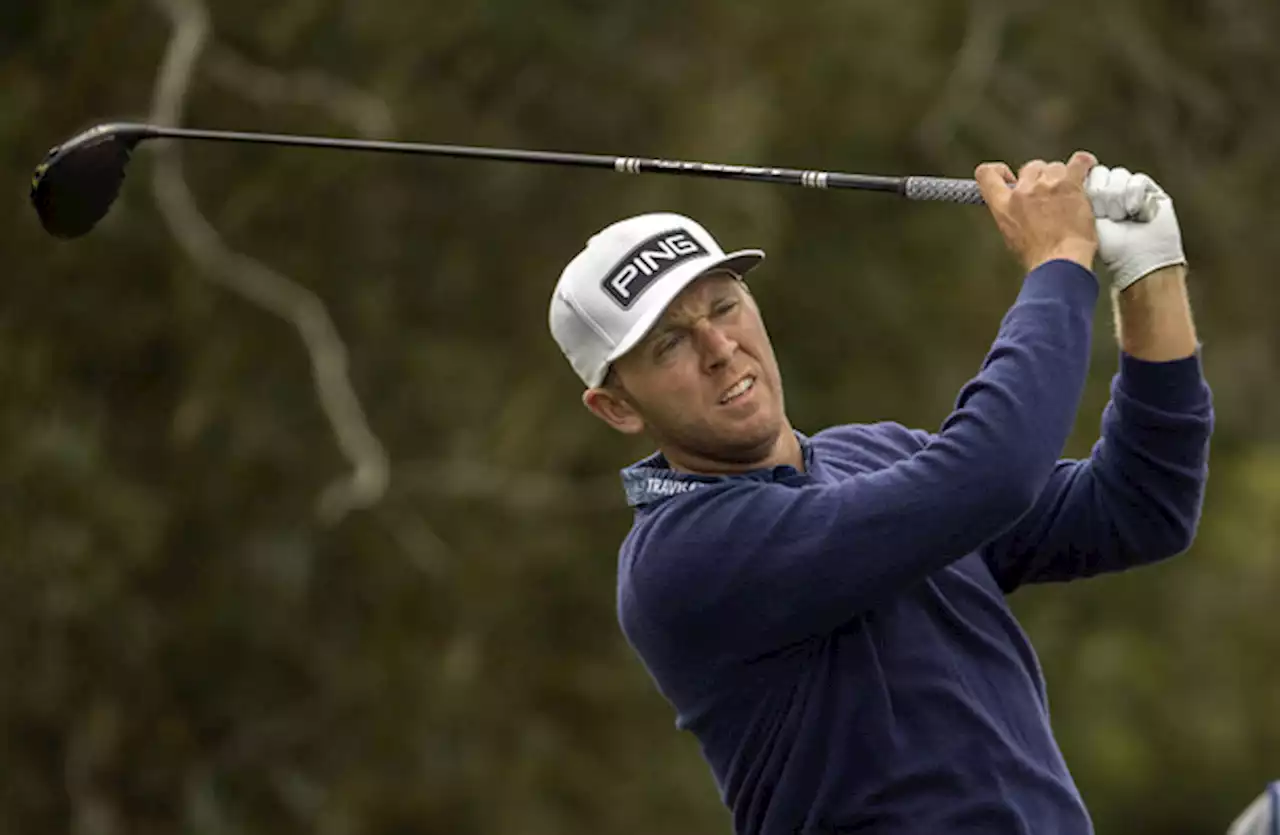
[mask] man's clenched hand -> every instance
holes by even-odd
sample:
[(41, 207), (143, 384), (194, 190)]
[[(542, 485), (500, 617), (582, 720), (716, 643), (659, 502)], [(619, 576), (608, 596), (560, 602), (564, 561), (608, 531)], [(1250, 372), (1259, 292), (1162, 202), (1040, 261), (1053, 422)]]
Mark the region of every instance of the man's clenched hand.
[(1171, 198), (1147, 174), (1135, 174), (1122, 167), (1113, 168), (1097, 165), (1090, 172), (1085, 184), (1085, 190), (1097, 218), (1098, 254), (1113, 276), (1113, 285), (1118, 292), (1161, 268), (1186, 263), (1178, 222)]
[(1036, 160), (1026, 163), (1016, 178), (1005, 163), (985, 163), (977, 167), (975, 175), (985, 202), (1009, 247), (1020, 259), (1028, 272), (1046, 261), (1061, 258), (1074, 261), (1090, 270), (1099, 247), (1093, 210), (1084, 192), (1085, 178), (1098, 161), (1092, 154), (1078, 150), (1067, 163)]

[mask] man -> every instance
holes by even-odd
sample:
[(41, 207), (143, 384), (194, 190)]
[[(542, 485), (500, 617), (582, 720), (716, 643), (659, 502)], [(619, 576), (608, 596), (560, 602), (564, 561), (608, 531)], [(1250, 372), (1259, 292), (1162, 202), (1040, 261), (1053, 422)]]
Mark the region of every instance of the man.
[[(1024, 583), (1069, 580), (1151, 563), (1186, 550), (1194, 537), (1203, 497), (1212, 414), (1185, 286), (1185, 259), (1172, 201), (1147, 177), (1100, 166), (1091, 154), (1077, 151), (1068, 163), (1031, 161), (1016, 176), (1004, 163), (980, 165), (975, 174), (995, 223), (1026, 272), (979, 373), (961, 389), (954, 411), (933, 434), (889, 422), (831, 427), (806, 438), (787, 419), (778, 365), (756, 303), (741, 277), (764, 257), (757, 249), (725, 255), (704, 228), (680, 215), (649, 215), (622, 221), (597, 234), (563, 272), (551, 302), (550, 329), (584, 384), (586, 408), (621, 433), (647, 433), (659, 452), (622, 472), (635, 522), (620, 551), (617, 607), (625, 635), (678, 715), (677, 726), (695, 733), (740, 835), (811, 833), (1090, 833), (1091, 822), (1051, 732), (1043, 681), (1034, 652), (1004, 598)], [(1110, 267), (1121, 357), (1098, 443), (1086, 461), (1059, 461), (1085, 384), (1098, 282), (1092, 269), (1096, 254)]]

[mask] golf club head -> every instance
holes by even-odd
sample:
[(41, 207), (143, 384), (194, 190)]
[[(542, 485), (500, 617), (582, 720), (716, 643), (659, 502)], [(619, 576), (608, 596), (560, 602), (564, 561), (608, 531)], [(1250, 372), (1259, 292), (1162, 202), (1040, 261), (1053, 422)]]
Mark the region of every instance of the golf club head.
[(106, 215), (119, 194), (131, 153), (137, 142), (149, 135), (147, 126), (126, 124), (106, 124), (90, 129), (51, 149), (32, 176), (30, 196), (41, 223), (47, 232), (59, 238), (73, 238), (86, 234)]

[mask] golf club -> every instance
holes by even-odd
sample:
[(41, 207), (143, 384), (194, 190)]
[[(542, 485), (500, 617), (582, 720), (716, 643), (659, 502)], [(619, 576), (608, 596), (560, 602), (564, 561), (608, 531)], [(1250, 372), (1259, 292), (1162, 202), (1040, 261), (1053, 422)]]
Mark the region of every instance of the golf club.
[(898, 177), (655, 159), (478, 147), (165, 127), (135, 123), (109, 123), (96, 126), (51, 149), (32, 176), (31, 198), (44, 229), (58, 238), (74, 238), (88, 233), (108, 212), (119, 193), (133, 149), (143, 140), (163, 138), (258, 143), (289, 146), (356, 150), (601, 168), (629, 174), (658, 173), (796, 185), (804, 187), (854, 189), (895, 193), (908, 199), (977, 204), (984, 202), (975, 180), (914, 176)]

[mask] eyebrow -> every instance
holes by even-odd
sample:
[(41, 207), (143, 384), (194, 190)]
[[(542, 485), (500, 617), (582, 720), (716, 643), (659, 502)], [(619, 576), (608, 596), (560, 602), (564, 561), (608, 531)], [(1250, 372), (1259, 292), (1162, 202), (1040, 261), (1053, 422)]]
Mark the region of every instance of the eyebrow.
[[(642, 345), (649, 345), (658, 340), (669, 333), (687, 328), (687, 325), (676, 322), (672, 322), (664, 317), (652, 329), (641, 342)], [(709, 307), (713, 308), (720, 303), (735, 298), (734, 294), (729, 289), (715, 293), (711, 298)]]

